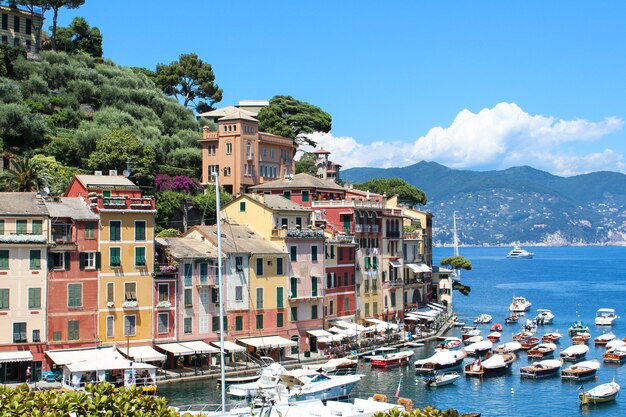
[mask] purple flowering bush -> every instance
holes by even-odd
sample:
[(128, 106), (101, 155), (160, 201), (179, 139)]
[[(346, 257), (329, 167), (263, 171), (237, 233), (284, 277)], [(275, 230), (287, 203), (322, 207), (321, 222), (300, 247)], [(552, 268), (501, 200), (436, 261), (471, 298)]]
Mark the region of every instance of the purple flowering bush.
[(201, 190), (200, 183), (196, 180), (186, 176), (181, 175), (173, 177), (165, 174), (158, 174), (155, 178), (155, 188), (157, 192), (172, 191), (184, 192), (192, 195)]

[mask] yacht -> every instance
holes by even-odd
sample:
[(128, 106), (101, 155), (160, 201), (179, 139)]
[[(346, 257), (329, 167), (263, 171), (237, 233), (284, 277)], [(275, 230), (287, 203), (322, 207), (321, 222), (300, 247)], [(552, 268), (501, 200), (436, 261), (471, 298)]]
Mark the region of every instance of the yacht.
[(610, 308), (601, 308), (597, 310), (595, 321), (595, 325), (600, 325), (611, 326), (618, 317), (614, 309)]
[(532, 304), (532, 303), (523, 297), (521, 296), (515, 296), (517, 297), (513, 297), (512, 303), (510, 305), (509, 310), (514, 313), (519, 312), (524, 312), (530, 308)]
[(515, 245), (511, 251), (507, 254), (507, 258), (522, 258), (529, 259), (533, 257), (534, 253), (527, 251), (523, 249), (519, 246)]

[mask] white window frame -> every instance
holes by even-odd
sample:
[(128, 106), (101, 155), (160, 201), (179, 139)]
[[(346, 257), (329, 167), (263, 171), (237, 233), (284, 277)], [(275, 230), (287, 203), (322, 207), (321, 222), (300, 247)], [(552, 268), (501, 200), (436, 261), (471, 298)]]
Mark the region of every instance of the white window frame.
[[(165, 334), (169, 332), (169, 313), (158, 313), (157, 318), (157, 333), (160, 334)], [(165, 326), (165, 330), (163, 331), (160, 330), (161, 321), (160, 317), (164, 317), (162, 316), (166, 317)]]
[[(53, 258), (52, 270), (65, 270), (65, 252), (50, 252), (50, 256), (51, 254)], [(59, 266), (54, 266), (55, 262), (54, 262), (57, 258), (57, 256), (60, 256), (61, 260), (61, 265)]]
[(235, 289), (235, 301), (238, 302), (243, 302), (243, 286), (236, 286)]
[[(137, 325), (136, 318), (136, 314), (127, 314), (129, 315), (124, 315), (124, 337), (131, 336), (136, 336), (136, 331)], [(132, 329), (130, 327), (130, 322), (129, 324), (129, 332), (127, 333), (126, 329), (127, 319), (130, 319), (131, 316), (134, 319)], [(130, 330), (133, 330), (131, 334)]]
[(210, 318), (209, 314), (200, 314), (198, 315), (199, 323), (199, 333), (204, 334), (206, 334), (210, 332)]
[[(115, 333), (115, 327), (114, 325), (115, 321), (115, 317), (112, 315), (107, 315), (106, 318), (106, 337), (109, 338), (113, 338)], [(109, 329), (109, 325), (110, 323), (110, 327)]]
[(89, 270), (95, 270), (96, 268), (96, 252), (85, 252), (85, 260), (84, 269)]

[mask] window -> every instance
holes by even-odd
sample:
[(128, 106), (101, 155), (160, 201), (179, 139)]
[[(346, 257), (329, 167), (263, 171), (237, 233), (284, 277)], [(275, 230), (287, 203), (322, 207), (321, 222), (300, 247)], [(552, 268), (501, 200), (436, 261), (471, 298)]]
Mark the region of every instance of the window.
[(121, 221), (110, 221), (109, 224), (109, 240), (112, 241), (120, 241), (121, 239)]
[(41, 251), (39, 250), (30, 250), (30, 269), (40, 269), (41, 267)]
[(9, 269), (9, 250), (0, 250), (0, 269)]
[(227, 143), (226, 146), (226, 154), (230, 155), (231, 153), (232, 155), (232, 143)]
[(187, 288), (185, 289), (184, 290), (184, 305), (187, 306), (192, 306), (192, 290), (191, 288)]
[(291, 315), (291, 321), (295, 321), (294, 322), (298, 320), (297, 307), (291, 307), (290, 311)]
[(4, 13), (2, 15), (2, 29), (4, 30), (8, 30), (8, 14)]
[(19, 47), (20, 45), (20, 39), (16, 37), (15, 39), (14, 37), (14, 42), (13, 42), (15, 47)]
[(246, 203), (245, 201), (241, 201), (239, 205), (239, 211), (241, 212), (245, 212), (246, 210)]
[(118, 247), (111, 247), (110, 250), (110, 267), (113, 268), (120, 268), (121, 266), (121, 254), (120, 256), (121, 249)]
[(208, 283), (208, 264), (205, 262), (201, 263), (200, 264), (200, 284), (207, 285)]
[(14, 16), (14, 29), (15, 33), (21, 32), (20, 31), (20, 20), (19, 16)]
[(276, 290), (277, 304), (277, 308), (284, 308), (284, 288), (282, 287), (277, 287)]
[(146, 221), (135, 221), (135, 240), (138, 241), (145, 241), (146, 239)]
[(256, 303), (257, 309), (263, 309), (264, 307), (264, 289), (262, 288), (257, 288), (256, 291)]
[(53, 341), (58, 342), (56, 341), (61, 341), (62, 337), (62, 332), (60, 331), (54, 331), (53, 334)]
[(391, 306), (394, 307), (396, 306), (396, 295), (395, 291), (392, 291), (390, 294), (390, 298)]
[[(219, 316), (214, 316), (212, 319), (212, 331), (215, 332), (219, 332), (220, 330)], [(224, 317), (223, 322), (223, 327), (226, 332), (228, 328), (227, 321), (227, 317)], [(207, 331), (205, 332), (208, 332), (208, 314), (207, 317)]]
[(82, 284), (68, 284), (67, 288), (68, 300), (68, 308), (78, 308), (82, 307)]
[(344, 283), (343, 285), (347, 286), (349, 285), (348, 272), (344, 272)]
[(5, 222), (4, 220), (0, 220), (0, 235), (4, 235), (5, 233)]
[(317, 245), (313, 245), (311, 248), (311, 257), (313, 262), (317, 262), (318, 258), (318, 247)]
[(79, 338), (79, 321), (77, 320), (69, 320), (68, 323), (68, 340), (78, 340)]
[(370, 307), (369, 303), (365, 303), (365, 316), (369, 316), (370, 314)]
[(135, 336), (136, 334), (136, 316), (134, 315), (125, 315), (124, 318), (124, 336)]
[(99, 253), (95, 252), (84, 252), (79, 254), (80, 262), (80, 270), (89, 269), (96, 269), (99, 265)]
[(344, 248), (338, 247), (337, 249), (337, 253), (338, 261), (343, 261)]
[(291, 277), (290, 280), (290, 298), (297, 298), (297, 290), (298, 278), (296, 277)]
[(32, 33), (32, 23), (31, 19), (26, 19), (25, 22), (25, 33), (29, 35)]
[(40, 235), (43, 233), (42, 226), (42, 221), (40, 220), (33, 220), (32, 223), (32, 234), (35, 235)]
[(114, 301), (114, 284), (113, 282), (109, 282), (108, 284), (107, 282), (106, 299), (107, 303), (113, 303)]
[(257, 258), (256, 261), (256, 275), (258, 276), (262, 276), (263, 274), (263, 258)]
[(169, 285), (167, 284), (159, 284), (158, 287), (158, 301), (161, 302), (165, 302), (169, 301)]
[(135, 247), (135, 266), (139, 268), (143, 268), (146, 267), (146, 248), (144, 247)]
[(29, 288), (28, 291), (28, 303), (29, 309), (34, 309), (41, 308), (41, 288)]
[(329, 302), (329, 312), (330, 310), (329, 314), (332, 315), (334, 314), (334, 302), (335, 301), (331, 300)]
[(318, 306), (316, 305), (312, 305), (311, 308), (311, 319), (317, 319), (318, 317)]
[(158, 316), (158, 321), (157, 330), (159, 334), (168, 333), (169, 327), (169, 313), (159, 313)]
[(235, 267), (236, 271), (241, 272), (243, 271), (243, 257), (241, 256), (236, 256), (235, 259)]
[(236, 286), (235, 289), (235, 301), (238, 302), (242, 302), (243, 300), (243, 287), (241, 286)]
[(308, 202), (309, 200), (309, 191), (302, 190), (302, 202)]
[(284, 274), (283, 263), (283, 258), (277, 258), (276, 273), (278, 275), (282, 275)]
[(35, 342), (41, 342), (40, 334), (40, 330), (36, 329), (32, 331), (32, 341)]
[(184, 266), (184, 285), (187, 286), (191, 286), (192, 284), (192, 266), (194, 266), (190, 263), (185, 263)]
[(291, 192), (289, 191), (284, 191), (283, 196), (285, 198), (289, 200), (290, 200), (291, 196)]
[(124, 282), (124, 287), (125, 301), (137, 301), (137, 297), (136, 292), (137, 286), (136, 282)]
[(290, 259), (293, 263), (293, 261), (297, 261), (297, 247), (295, 246), (291, 246), (290, 249)]
[(299, 228), (303, 227), (302, 226), (302, 218), (300, 217), (296, 217), (295, 222), (296, 222), (296, 226)]
[(344, 298), (344, 311), (346, 314), (349, 310), (349, 300), (348, 298)]
[(1, 289), (0, 290), (0, 310), (4, 310), (9, 309), (10, 303), (9, 305), (9, 300), (10, 290), (5, 288)]
[[(56, 270), (64, 270), (66, 269), (65, 264), (65, 253), (69, 256), (69, 252), (52, 252), (48, 255), (50, 256), (49, 261), (49, 268)], [(69, 263), (68, 261), (68, 265), (69, 267)]]
[(23, 322), (19, 322), (17, 323), (13, 323), (13, 343), (27, 343), (27, 323)]
[(106, 319), (106, 337), (114, 337), (114, 316), (107, 316)]
[(377, 302), (373, 302), (373, 314), (376, 315), (378, 314), (378, 304)]
[(217, 304), (219, 304), (219, 288), (211, 288), (211, 299), (212, 303)]
[(311, 293), (312, 297), (317, 297), (318, 295), (318, 278), (314, 276), (312, 277), (311, 278), (311, 286), (312, 288)]
[(243, 316), (236, 316), (235, 319), (235, 330), (238, 331), (242, 331), (243, 329)]
[(257, 314), (256, 317), (256, 329), (263, 329), (263, 315), (261, 314)]
[(192, 332), (192, 317), (185, 317), (184, 320), (184, 330), (183, 330), (185, 334), (188, 334)]
[(85, 239), (90, 240), (96, 239), (95, 238), (95, 224), (93, 223), (86, 223), (85, 226)]
[(276, 318), (277, 327), (280, 328), (284, 327), (284, 314), (282, 313), (277, 313)]

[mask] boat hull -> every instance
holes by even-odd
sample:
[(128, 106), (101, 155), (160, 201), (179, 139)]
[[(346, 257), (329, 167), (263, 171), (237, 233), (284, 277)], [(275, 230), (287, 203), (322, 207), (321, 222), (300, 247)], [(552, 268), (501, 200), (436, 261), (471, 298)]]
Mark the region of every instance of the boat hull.
[(530, 378), (534, 379), (551, 377), (557, 375), (559, 371), (559, 368), (529, 369), (521, 368), (520, 373), (521, 377)]
[(378, 368), (387, 368), (400, 366), (405, 363), (409, 361), (410, 357), (402, 357), (404, 358), (384, 359), (371, 359), (370, 362), (371, 367)]
[(463, 359), (450, 364), (427, 363), (420, 366), (421, 367), (416, 367), (416, 373), (421, 374), (427, 374), (432, 373), (438, 371), (444, 371), (454, 369), (459, 367), (462, 363)]
[(561, 376), (564, 380), (580, 381), (592, 378), (594, 378), (597, 372), (597, 369), (587, 369), (585, 370), (572, 371), (564, 370), (562, 371)]

